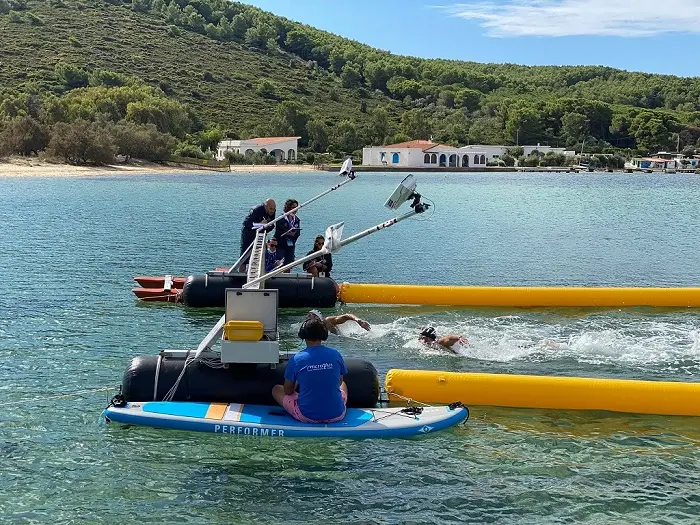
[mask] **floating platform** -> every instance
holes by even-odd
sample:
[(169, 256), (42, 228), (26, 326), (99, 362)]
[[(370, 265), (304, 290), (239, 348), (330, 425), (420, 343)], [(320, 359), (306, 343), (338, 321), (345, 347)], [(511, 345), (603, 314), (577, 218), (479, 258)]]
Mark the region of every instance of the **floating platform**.
[[(212, 307), (223, 308), (225, 304), (225, 289), (230, 288), (241, 288), (248, 278), (244, 273), (228, 273), (228, 269), (219, 269), (205, 273), (188, 277), (154, 276), (140, 276), (133, 278), (142, 286), (131, 290), (142, 301), (181, 303), (189, 307)], [(329, 278), (314, 277), (304, 274), (282, 274), (271, 278), (265, 284), (266, 288), (279, 290), (279, 308), (327, 308), (335, 306), (339, 289), (337, 283)]]
[(166, 402), (147, 402), (143, 403), (128, 403), (124, 406), (110, 406), (105, 411), (106, 420), (121, 423), (182, 430), (206, 432), (227, 436), (272, 437), (350, 438), (355, 439), (405, 437), (429, 434), (458, 424), (468, 419), (468, 408), (456, 407), (392, 408), (348, 408), (345, 417), (339, 422), (324, 424), (299, 422), (286, 413), (283, 407), (230, 403)]
[(700, 288), (583, 287), (491, 287), (469, 286), (437, 286), (343, 283), (340, 287), (340, 300), (345, 303), (399, 304), (418, 305), (502, 307), (630, 307), (641, 306), (664, 307), (700, 307)]
[[(284, 383), (285, 360), (273, 368), (266, 364), (232, 363), (224, 367), (213, 368), (202, 362), (197, 362), (188, 366), (174, 394), (173, 401), (186, 401), (272, 405), (277, 404), (271, 394), (273, 386)], [(134, 357), (124, 373), (122, 383), (122, 396), (126, 402), (140, 402), (162, 400), (177, 381), (185, 365), (185, 359), (181, 357), (169, 357), (165, 351), (165, 355), (148, 355)], [(349, 372), (343, 377), (348, 387), (348, 407), (355, 408), (374, 407), (379, 399), (379, 382), (376, 369), (370, 362), (346, 357), (345, 362)]]
[[(427, 403), (442, 403), (459, 401), (470, 406), (490, 406), (524, 408), (573, 410), (598, 410), (629, 413), (690, 416), (700, 416), (700, 383), (592, 378), (449, 372), (393, 369), (386, 374), (385, 386), (390, 398), (399, 400), (405, 397)], [(392, 392), (403, 397), (391, 396)]]

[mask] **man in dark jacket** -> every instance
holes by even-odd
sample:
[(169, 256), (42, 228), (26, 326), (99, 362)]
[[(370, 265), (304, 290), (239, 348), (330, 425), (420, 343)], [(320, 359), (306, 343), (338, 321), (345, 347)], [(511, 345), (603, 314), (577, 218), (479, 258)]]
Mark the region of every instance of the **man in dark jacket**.
[[(295, 246), (301, 230), (300, 224), (300, 220), (295, 213), (287, 216), (278, 222), (276, 226), (275, 236), (278, 240), (279, 244), (278, 249), (285, 265), (289, 264), (295, 260)], [(294, 199), (287, 199), (284, 206), (284, 214), (295, 208), (300, 204)]]
[[(266, 199), (263, 204), (251, 209), (249, 213), (244, 220), (242, 226), (241, 233), (240, 254), (243, 254), (254, 240), (256, 235), (256, 230), (252, 229), (254, 224), (263, 224), (274, 220), (276, 212), (276, 202), (272, 199)], [(265, 229), (269, 232), (274, 226), (271, 225)], [(240, 268), (245, 272), (245, 264)]]

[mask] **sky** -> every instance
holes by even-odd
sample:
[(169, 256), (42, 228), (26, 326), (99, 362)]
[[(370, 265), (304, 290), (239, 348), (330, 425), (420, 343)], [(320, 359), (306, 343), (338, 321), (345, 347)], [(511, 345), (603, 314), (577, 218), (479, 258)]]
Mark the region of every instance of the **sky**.
[(627, 70), (700, 77), (700, 0), (505, 0), (454, 2), (433, 0), (241, 0), (268, 11), (393, 53), (428, 58), (445, 58), (480, 62), (513, 63), (529, 65), (603, 65)]

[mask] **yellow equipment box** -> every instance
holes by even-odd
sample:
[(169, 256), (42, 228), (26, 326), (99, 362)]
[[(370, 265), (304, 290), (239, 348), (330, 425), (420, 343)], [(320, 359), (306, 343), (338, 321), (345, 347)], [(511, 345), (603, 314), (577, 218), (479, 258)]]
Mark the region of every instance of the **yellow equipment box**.
[(224, 339), (231, 341), (258, 341), (262, 339), (263, 333), (263, 323), (259, 321), (244, 321), (232, 320), (225, 323), (224, 328)]

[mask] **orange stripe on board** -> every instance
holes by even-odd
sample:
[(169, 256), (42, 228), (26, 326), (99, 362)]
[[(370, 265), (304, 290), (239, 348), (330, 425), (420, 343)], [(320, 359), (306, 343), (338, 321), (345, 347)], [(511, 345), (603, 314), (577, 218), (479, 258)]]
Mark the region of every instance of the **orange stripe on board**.
[(206, 419), (212, 419), (221, 420), (225, 414), (228, 404), (224, 403), (210, 403), (209, 407), (205, 416)]

